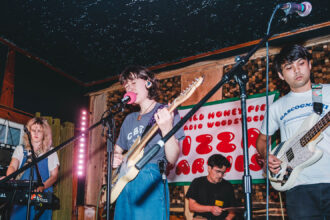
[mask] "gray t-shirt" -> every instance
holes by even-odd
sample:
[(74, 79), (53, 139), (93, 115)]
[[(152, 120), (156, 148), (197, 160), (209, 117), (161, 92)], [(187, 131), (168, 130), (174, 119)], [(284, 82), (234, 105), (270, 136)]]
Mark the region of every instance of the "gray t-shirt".
[[(161, 103), (156, 103), (154, 109), (148, 113), (142, 115), (141, 120), (136, 120), (139, 114), (138, 112), (130, 113), (125, 119), (121, 127), (119, 136), (117, 140), (116, 144), (122, 148), (122, 149), (127, 150), (131, 147), (137, 138), (142, 135), (149, 123), (151, 123), (154, 113), (161, 107)], [(158, 130), (151, 140), (148, 143), (144, 150), (146, 152), (156, 144), (158, 140), (162, 138), (161, 132), (158, 128)], [(148, 162), (157, 164), (159, 160), (164, 159), (165, 157), (165, 153), (164, 148), (161, 148), (157, 154)], [(177, 140), (181, 140), (185, 137), (184, 132), (182, 126), (174, 135)], [(174, 111), (174, 126), (180, 119), (178, 111)]]

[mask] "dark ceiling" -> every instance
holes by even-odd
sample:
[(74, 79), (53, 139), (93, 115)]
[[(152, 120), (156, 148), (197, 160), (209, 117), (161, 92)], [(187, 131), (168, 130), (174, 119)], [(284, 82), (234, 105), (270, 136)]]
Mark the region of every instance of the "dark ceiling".
[[(18, 47), (43, 60), (62, 71), (85, 83), (101, 80), (119, 74), (124, 67), (130, 64), (138, 64), (146, 66), (154, 66), (164, 63), (177, 61), (183, 58), (262, 38), (266, 30), (268, 21), (276, 5), (286, 1), (252, 0), (111, 0), (58, 0), (54, 1), (40, 0), (27, 0), (23, 1), (7, 0), (1, 4), (0, 13), (0, 37), (11, 42)], [(309, 0), (313, 6), (312, 14), (303, 18), (296, 16), (285, 25), (283, 25), (277, 33), (284, 32), (330, 21), (329, 0)], [(283, 12), (279, 11), (275, 21), (284, 16)], [(328, 26), (326, 31), (330, 32)]]
[[(285, 1), (273, 0), (120, 0), (57, 0), (53, 1), (43, 0), (6, 0), (1, 2), (0, 13), (0, 73), (2, 77), (9, 45), (17, 50), (15, 62), (15, 82), (14, 107), (32, 113), (39, 111), (44, 115), (48, 115), (75, 122), (81, 108), (88, 106), (88, 98), (85, 94), (108, 86), (117, 81), (116, 77), (126, 65), (137, 64), (152, 67), (163, 64), (180, 61), (181, 59), (223, 49), (227, 47), (260, 39), (265, 35), (268, 21), (276, 5)], [(275, 33), (282, 33), (305, 28), (309, 31), (291, 36), (291, 39), (305, 39), (330, 33), (328, 24), (330, 20), (329, 0), (309, 0), (313, 6), (312, 13), (306, 17), (293, 16), (287, 24), (281, 26)], [(248, 47), (239, 50), (209, 56), (160, 69), (155, 72), (176, 68), (207, 59), (217, 59), (223, 56), (233, 55), (247, 52)], [(285, 14), (279, 10), (274, 19), (273, 27)], [(288, 41), (290, 37), (284, 37), (283, 41)], [(275, 39), (271, 45), (279, 42)], [(309, 28), (317, 26), (322, 28)]]

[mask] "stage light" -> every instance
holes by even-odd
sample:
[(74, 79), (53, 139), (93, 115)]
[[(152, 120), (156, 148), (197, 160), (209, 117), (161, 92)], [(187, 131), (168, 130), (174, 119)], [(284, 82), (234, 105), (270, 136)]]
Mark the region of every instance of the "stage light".
[(77, 164), (78, 170), (77, 174), (79, 178), (83, 177), (85, 175), (85, 171), (86, 167), (85, 168), (84, 164), (87, 164), (87, 155), (86, 155), (88, 144), (88, 133), (86, 132), (88, 125), (88, 112), (85, 110), (81, 110), (80, 117), (80, 126), (79, 130), (81, 131), (79, 141), (77, 144), (78, 148), (76, 151), (77, 155)]

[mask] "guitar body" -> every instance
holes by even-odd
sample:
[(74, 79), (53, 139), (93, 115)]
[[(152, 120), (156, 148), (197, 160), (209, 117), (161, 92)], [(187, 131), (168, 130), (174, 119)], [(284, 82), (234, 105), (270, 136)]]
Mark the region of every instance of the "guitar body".
[(300, 172), (305, 168), (313, 164), (319, 160), (324, 153), (315, 146), (323, 137), (320, 133), (311, 140), (307, 145), (303, 146), (300, 141), (305, 135), (315, 124), (319, 120), (319, 115), (313, 114), (306, 119), (302, 125), (297, 133), (291, 138), (285, 142), (278, 145), (278, 146), (270, 152), (282, 161), (281, 168), (278, 174), (274, 174), (270, 173), (269, 177), (272, 185), (276, 190), (281, 191), (285, 191), (291, 189), (294, 185), (296, 179)]
[(144, 153), (144, 149), (140, 149), (140, 152), (138, 149), (138, 145), (140, 144), (141, 138), (139, 137), (134, 143), (130, 149), (132, 149), (133, 150), (127, 152), (124, 156), (123, 161), (120, 167), (113, 172), (112, 180), (111, 201), (110, 200), (111, 204), (116, 200), (128, 182), (132, 181), (136, 177), (139, 172), (139, 170), (135, 168), (135, 164), (142, 158)]

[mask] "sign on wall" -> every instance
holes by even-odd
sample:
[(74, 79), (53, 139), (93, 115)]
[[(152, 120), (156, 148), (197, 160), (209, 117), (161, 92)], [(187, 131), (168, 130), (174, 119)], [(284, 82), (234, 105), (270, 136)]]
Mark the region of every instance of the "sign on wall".
[[(239, 99), (230, 99), (207, 103), (197, 111), (183, 127), (185, 132), (186, 137), (181, 145), (180, 157), (168, 176), (168, 181), (173, 183), (184, 182), (191, 182), (194, 178), (207, 175), (207, 159), (214, 154), (222, 154), (231, 162), (231, 168), (227, 170), (224, 178), (228, 180), (241, 180), (244, 173), (244, 162), (242, 136), (241, 107)], [(250, 96), (247, 100), (247, 115), (248, 137), (249, 166), (252, 179), (263, 179), (262, 172), (262, 165), (258, 154), (256, 150), (256, 140), (260, 132), (260, 128), (266, 111), (266, 101), (265, 94)], [(180, 116), (183, 117), (194, 106), (187, 106), (179, 110)], [(269, 104), (273, 103), (277, 93), (272, 92), (269, 97)]]

